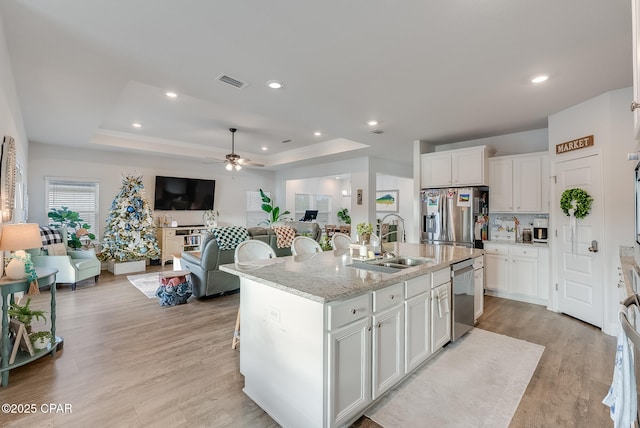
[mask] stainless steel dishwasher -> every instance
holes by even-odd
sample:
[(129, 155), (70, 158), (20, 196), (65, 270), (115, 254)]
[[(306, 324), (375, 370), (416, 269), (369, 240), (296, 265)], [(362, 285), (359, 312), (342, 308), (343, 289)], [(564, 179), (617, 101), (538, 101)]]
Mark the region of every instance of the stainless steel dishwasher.
[(452, 332), (452, 341), (455, 341), (468, 331), (472, 329), (474, 325), (474, 276), (473, 259), (468, 259), (452, 265), (451, 269), (453, 297)]

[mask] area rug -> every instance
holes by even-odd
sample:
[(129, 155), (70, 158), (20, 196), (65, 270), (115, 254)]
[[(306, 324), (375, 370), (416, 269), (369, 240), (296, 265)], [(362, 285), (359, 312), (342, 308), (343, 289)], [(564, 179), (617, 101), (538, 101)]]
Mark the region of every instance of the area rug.
[(508, 427), (544, 350), (544, 346), (475, 328), (456, 342), (448, 345), (439, 355), (419, 369), (366, 413), (367, 417), (386, 428), (427, 426), (440, 427)]
[(149, 298), (157, 298), (155, 294), (157, 289), (159, 285), (159, 275), (156, 271), (156, 273), (149, 273), (143, 274), (126, 276), (131, 283), (133, 285)]

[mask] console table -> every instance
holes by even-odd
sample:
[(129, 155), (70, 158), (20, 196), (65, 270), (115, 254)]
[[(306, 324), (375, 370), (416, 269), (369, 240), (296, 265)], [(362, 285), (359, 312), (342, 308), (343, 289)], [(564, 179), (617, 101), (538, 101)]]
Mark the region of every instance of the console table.
[(2, 386), (7, 387), (9, 376), (9, 371), (14, 368), (27, 364), (48, 354), (55, 356), (58, 345), (62, 343), (63, 339), (55, 335), (56, 305), (55, 297), (56, 293), (56, 275), (58, 270), (53, 268), (43, 267), (41, 268), (36, 268), (39, 288), (50, 286), (50, 296), (51, 308), (50, 312), (51, 332), (54, 339), (45, 349), (35, 351), (33, 357), (24, 352), (19, 352), (13, 364), (9, 364), (9, 356), (11, 345), (9, 338), (9, 318), (8, 313), (9, 303), (14, 301), (14, 294), (18, 292), (28, 292), (29, 286), (27, 279), (12, 280), (5, 277), (0, 278), (0, 294), (2, 298), (2, 329), (1, 358), (0, 371), (2, 378)]

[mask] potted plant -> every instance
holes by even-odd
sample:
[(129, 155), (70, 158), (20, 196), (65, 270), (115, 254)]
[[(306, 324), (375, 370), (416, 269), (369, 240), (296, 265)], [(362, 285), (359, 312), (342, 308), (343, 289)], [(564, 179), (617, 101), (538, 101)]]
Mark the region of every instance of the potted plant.
[(289, 211), (285, 211), (281, 212), (279, 207), (274, 205), (274, 201), (268, 196), (264, 193), (262, 189), (259, 189), (260, 194), (262, 201), (261, 209), (268, 215), (268, 219), (261, 223), (269, 225), (283, 220), (291, 220), (291, 218), (283, 216), (291, 213)]
[(323, 251), (329, 251), (333, 249), (331, 243), (330, 238), (325, 235), (326, 236), (323, 236), (320, 242), (320, 245)]
[(34, 317), (37, 320), (41, 319), (45, 321), (44, 311), (31, 309), (30, 306), (31, 299), (28, 297), (24, 307), (15, 302), (11, 304), (7, 312), (10, 318), (14, 318), (25, 325), (28, 334), (31, 332), (31, 323)]
[(348, 225), (352, 224), (351, 223), (351, 218), (350, 216), (347, 208), (343, 208), (343, 209), (338, 211), (337, 214), (338, 219)]
[(373, 228), (371, 224), (369, 223), (361, 223), (357, 224), (356, 229), (359, 238), (359, 242), (367, 244), (369, 241), (370, 237), (373, 232)]
[(35, 349), (46, 349), (49, 345), (53, 339), (53, 336), (50, 331), (40, 331), (29, 334), (30, 341)]
[(52, 226), (57, 227), (66, 227), (68, 240), (67, 245), (71, 248), (77, 249), (83, 247), (83, 241), (92, 240), (96, 239), (95, 234), (89, 232), (90, 226), (81, 219), (79, 213), (68, 209), (68, 207), (62, 206), (61, 209), (52, 208), (47, 216), (53, 221)]

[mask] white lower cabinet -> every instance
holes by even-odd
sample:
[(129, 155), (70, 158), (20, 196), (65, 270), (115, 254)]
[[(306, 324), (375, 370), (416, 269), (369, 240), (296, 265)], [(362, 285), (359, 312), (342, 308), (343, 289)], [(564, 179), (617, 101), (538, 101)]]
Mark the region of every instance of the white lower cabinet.
[(508, 245), (490, 244), (486, 243), (484, 246), (485, 252), (485, 289), (508, 292), (509, 277), (508, 250)]
[(432, 272), (431, 309), (431, 349), (434, 353), (450, 341), (452, 332), (451, 319), (452, 298), (451, 291), (451, 271), (449, 267), (438, 271)]
[(404, 315), (405, 313), (405, 373), (408, 373), (417, 367), (431, 355), (430, 324), (431, 284), (429, 275), (425, 275), (420, 277), (411, 279), (406, 281), (406, 297)]
[(475, 322), (483, 313), (484, 293), (484, 256), (474, 258), (473, 268), (474, 266), (474, 318)]
[(328, 408), (328, 418), (332, 427), (343, 426), (351, 419), (359, 414), (371, 401), (371, 324), (369, 295), (365, 295), (343, 302), (329, 306), (329, 320), (328, 351), (329, 355), (328, 368), (329, 393)]
[(485, 273), (486, 277), (485, 288), (491, 295), (538, 304), (547, 304), (549, 295), (549, 255), (548, 248), (535, 246), (528, 244), (506, 244), (486, 243), (485, 248)]
[(402, 378), (404, 374), (404, 352), (405, 348), (404, 325), (404, 284), (401, 283), (373, 292), (373, 299), (374, 311), (372, 333), (373, 331), (372, 354), (372, 381), (373, 385), (372, 398), (375, 399), (385, 392)]

